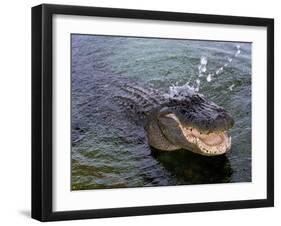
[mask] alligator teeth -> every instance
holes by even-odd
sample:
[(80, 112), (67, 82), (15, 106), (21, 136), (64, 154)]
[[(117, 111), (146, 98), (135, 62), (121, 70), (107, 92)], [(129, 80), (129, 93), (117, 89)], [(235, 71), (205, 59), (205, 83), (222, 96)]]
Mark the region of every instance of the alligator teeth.
[[(231, 146), (231, 137), (229, 137), (225, 134), (227, 133), (218, 133), (217, 135), (221, 137), (222, 140), (221, 143), (216, 144), (212, 145), (206, 143), (198, 137), (202, 133), (197, 132), (197, 130), (192, 131), (192, 128), (190, 128), (182, 127), (180, 123), (179, 126), (182, 130), (183, 134), (186, 138), (189, 143), (193, 143), (194, 144), (204, 153), (208, 155), (213, 155), (222, 154), (229, 150)], [(169, 115), (170, 118), (174, 117), (171, 115)]]

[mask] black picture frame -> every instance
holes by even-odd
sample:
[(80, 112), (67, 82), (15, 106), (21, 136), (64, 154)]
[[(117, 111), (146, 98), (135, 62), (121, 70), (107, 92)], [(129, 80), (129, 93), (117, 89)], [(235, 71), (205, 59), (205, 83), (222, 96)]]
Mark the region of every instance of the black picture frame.
[[(169, 12), (136, 10), (127, 9), (107, 8), (73, 6), (43, 4), (32, 8), (32, 218), (42, 221), (48, 221), (113, 217), (158, 214), (162, 214), (199, 211), (221, 210), (266, 207), (274, 206), (274, 19), (230, 16), (209, 15)], [(84, 210), (79, 210), (56, 212), (52, 210), (52, 140), (52, 107), (53, 103), (52, 84), (52, 19), (54, 14), (92, 16), (119, 18), (190, 22), (232, 25), (262, 26), (267, 28), (267, 140), (267, 199), (232, 201), (186, 204), (175, 204), (155, 206)]]

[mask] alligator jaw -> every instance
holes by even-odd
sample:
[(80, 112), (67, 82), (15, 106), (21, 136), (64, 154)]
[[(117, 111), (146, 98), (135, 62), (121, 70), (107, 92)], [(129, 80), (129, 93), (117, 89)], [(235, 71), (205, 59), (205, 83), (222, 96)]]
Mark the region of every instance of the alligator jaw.
[(231, 137), (228, 136), (226, 132), (222, 132), (205, 134), (199, 133), (197, 129), (193, 128), (183, 128), (182, 131), (184, 135), (188, 142), (193, 144), (197, 146), (196, 151), (197, 153), (208, 156), (220, 155), (225, 153), (230, 149), (231, 145)]
[(186, 127), (182, 125), (177, 117), (173, 114), (169, 114), (165, 116), (172, 118), (178, 123), (178, 126), (186, 140), (186, 141), (182, 143), (183, 147), (181, 148), (187, 149), (196, 153), (207, 156), (211, 156), (220, 155), (225, 153), (230, 150), (231, 144), (231, 137), (228, 136), (226, 131), (217, 131), (213, 132), (205, 133), (200, 132), (199, 130), (193, 127)]

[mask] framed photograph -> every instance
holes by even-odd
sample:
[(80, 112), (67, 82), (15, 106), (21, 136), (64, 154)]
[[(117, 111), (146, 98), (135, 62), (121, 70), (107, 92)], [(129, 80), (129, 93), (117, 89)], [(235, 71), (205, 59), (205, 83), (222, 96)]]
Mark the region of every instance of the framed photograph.
[(247, 208), (274, 206), (274, 19), (152, 11), (43, 4), (32, 8), (32, 217), (41, 221), (46, 221), (127, 216)]

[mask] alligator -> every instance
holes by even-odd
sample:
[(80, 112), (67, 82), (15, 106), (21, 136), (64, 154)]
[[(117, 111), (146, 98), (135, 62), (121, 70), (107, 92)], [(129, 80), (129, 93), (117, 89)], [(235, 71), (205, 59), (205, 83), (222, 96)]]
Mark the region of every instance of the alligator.
[(222, 107), (209, 100), (202, 94), (183, 86), (178, 88), (175, 95), (168, 95), (150, 87), (144, 88), (138, 85), (126, 83), (119, 87), (122, 92), (118, 97), (119, 102), (129, 110), (133, 112), (144, 121), (144, 128), (146, 131), (149, 145), (154, 149), (162, 151), (173, 151), (181, 149), (188, 150), (194, 153), (206, 156), (214, 156), (224, 154), (230, 150), (231, 146), (231, 138), (228, 134), (229, 129), (233, 127), (234, 121), (230, 114)]

